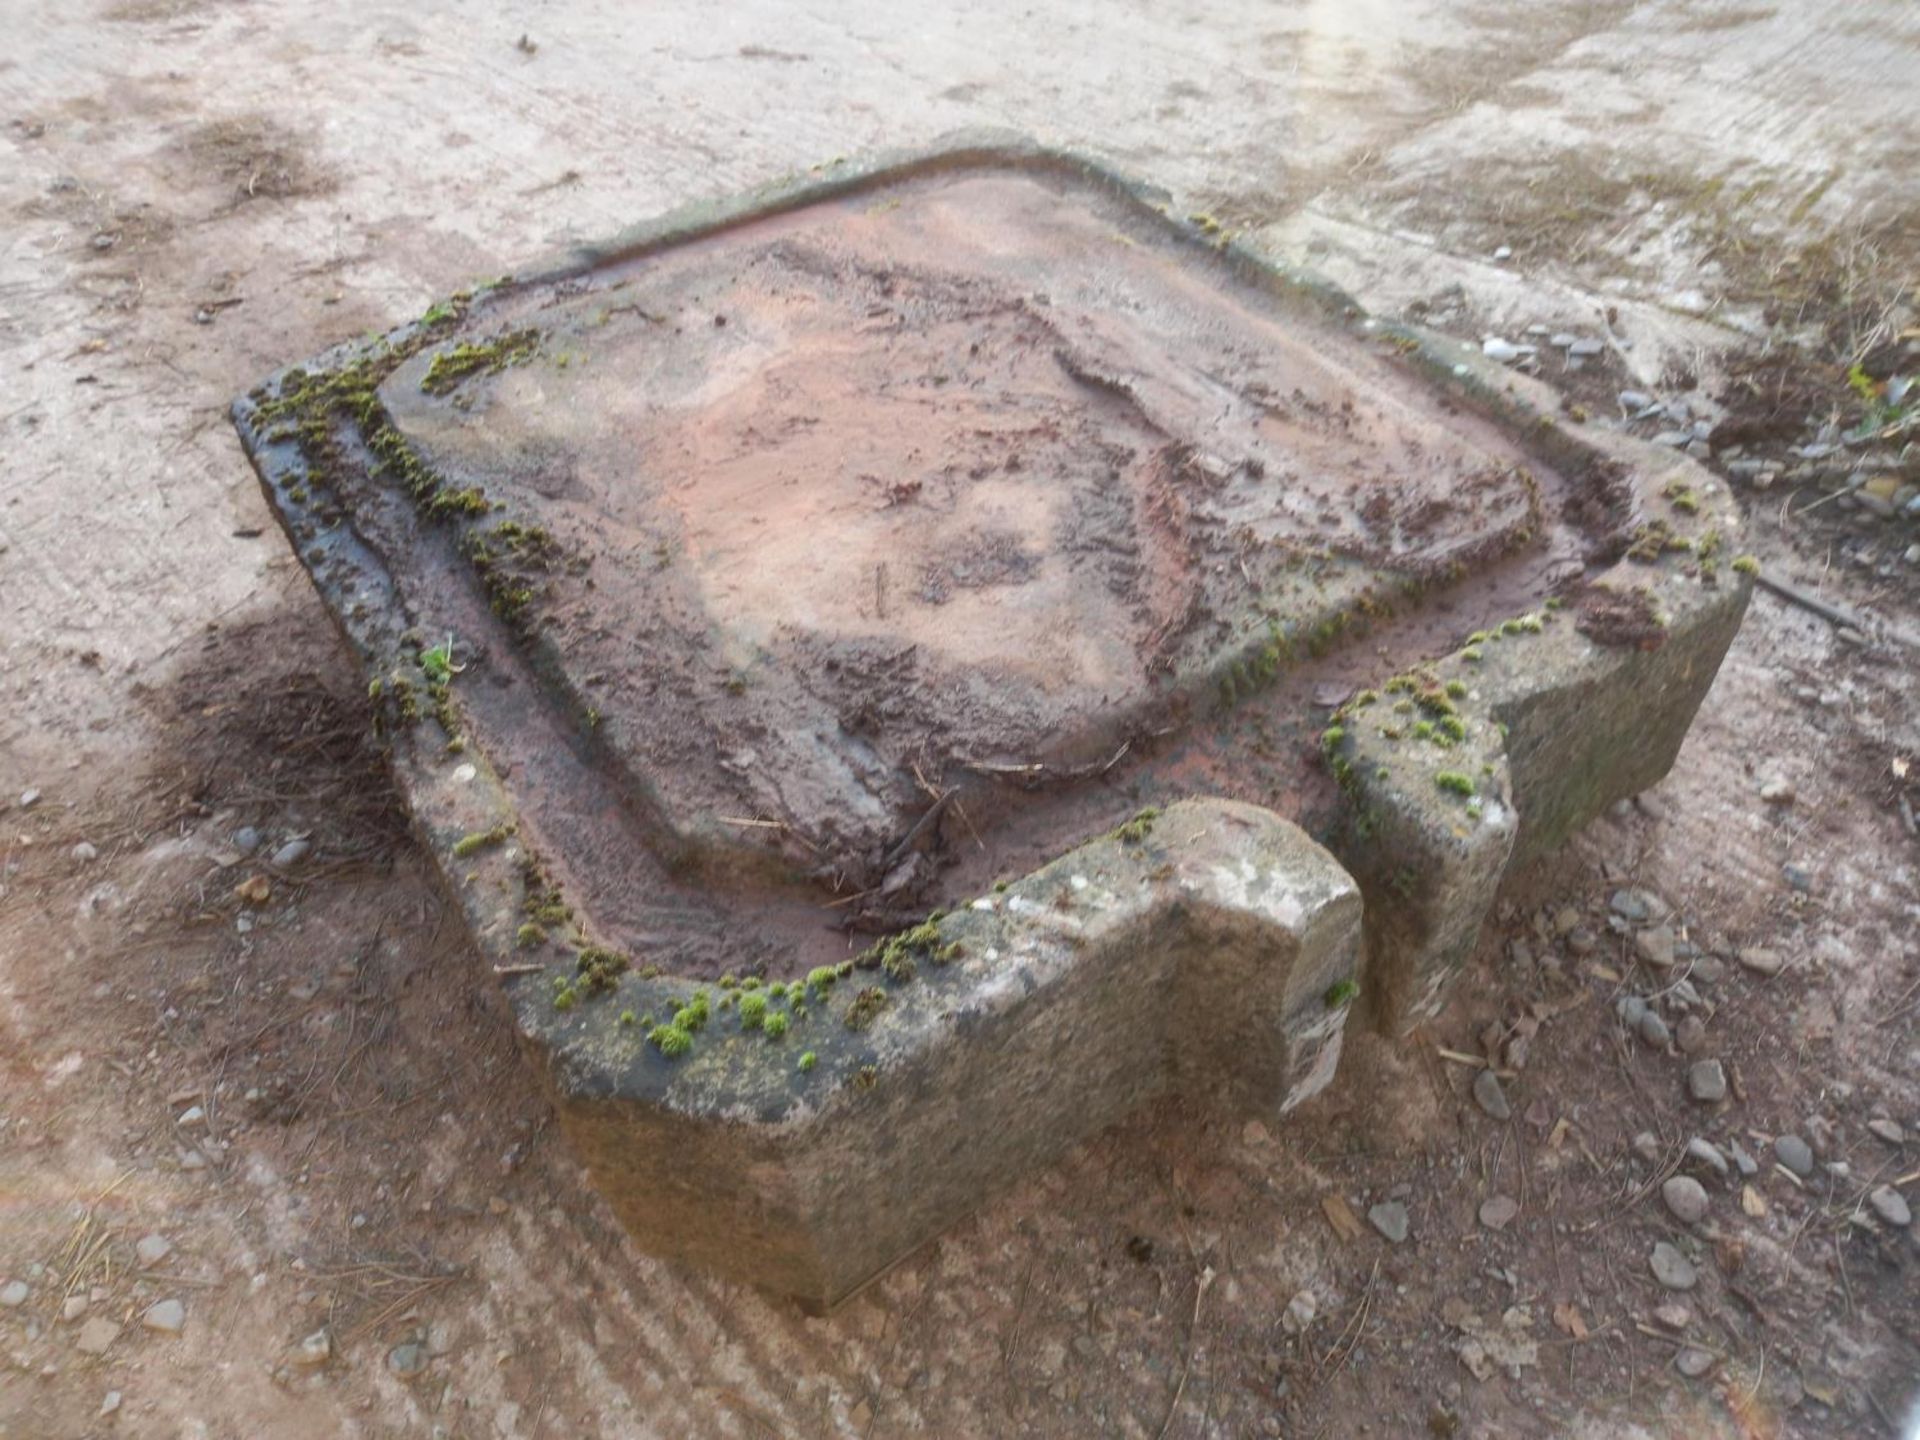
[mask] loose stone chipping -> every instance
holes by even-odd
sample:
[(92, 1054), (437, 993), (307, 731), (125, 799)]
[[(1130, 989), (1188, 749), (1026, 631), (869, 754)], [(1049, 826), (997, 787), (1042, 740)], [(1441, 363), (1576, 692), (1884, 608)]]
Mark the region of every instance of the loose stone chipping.
[[(641, 1243), (828, 1308), (1005, 1184), (1152, 1096), (1176, 1089), (1280, 1114), (1331, 1080), (1351, 1009), (1398, 1030), (1437, 1010), (1506, 869), (1664, 772), (1746, 603), (1725, 496), (1690, 461), (1549, 420), (1513, 378), (1436, 336), (1378, 324), (1312, 277), (1278, 269), (1086, 162), (1002, 139), (827, 172), (650, 225), (535, 274), (461, 294), (408, 327), (279, 376), (235, 404), (236, 420), (280, 519), (368, 671), (370, 700), (416, 824), (501, 981), (571, 1140)], [(1308, 695), (1352, 694), (1328, 723)]]

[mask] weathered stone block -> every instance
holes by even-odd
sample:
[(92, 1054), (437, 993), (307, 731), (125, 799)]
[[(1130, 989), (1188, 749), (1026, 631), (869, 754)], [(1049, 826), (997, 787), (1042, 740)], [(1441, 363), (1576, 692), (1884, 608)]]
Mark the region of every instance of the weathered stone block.
[[(642, 1246), (722, 1269), (827, 1309), (986, 1199), (1148, 1100), (1171, 1091), (1224, 1096), (1238, 1108), (1284, 1113), (1331, 1079), (1358, 968), (1359, 889), (1323, 849), (1271, 812), (1227, 801), (1191, 801), (1091, 843), (939, 922), (924, 952), (958, 951), (945, 962), (924, 961), (910, 984), (858, 967), (810, 1002), (835, 1018), (805, 1039), (770, 1040), (717, 1010), (688, 1058), (670, 1063), (602, 1008), (556, 1013), (536, 981), (517, 982), (514, 1005), (529, 1044), (545, 1055), (561, 1125), (614, 1208)], [(644, 982), (623, 1000), (662, 1009), (691, 988), (666, 979)], [(887, 998), (868, 1025), (852, 1030), (843, 1018), (870, 987)], [(795, 1064), (803, 1042), (818, 1057), (806, 1071)]]
[[(412, 324), (279, 374), (235, 404), (235, 418), (277, 516), (358, 656), (414, 822), (500, 984), (570, 1139), (641, 1244), (828, 1308), (988, 1196), (1149, 1098), (1175, 1090), (1280, 1113), (1328, 1082), (1356, 993), (1395, 1030), (1435, 1011), (1508, 867), (1665, 770), (1745, 604), (1724, 491), (1688, 461), (1550, 420), (1533, 396), (1453, 342), (1370, 321), (1350, 299), (1084, 160), (1002, 137), (849, 165), (657, 220), (535, 273), (455, 296)], [(1323, 721), (1382, 656), (1398, 673)], [(1346, 870), (1284, 816), (1332, 831)]]

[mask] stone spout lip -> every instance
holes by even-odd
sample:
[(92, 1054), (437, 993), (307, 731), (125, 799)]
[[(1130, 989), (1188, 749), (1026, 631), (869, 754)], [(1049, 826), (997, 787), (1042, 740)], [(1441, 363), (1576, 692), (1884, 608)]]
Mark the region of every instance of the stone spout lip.
[[(1666, 773), (1742, 619), (1752, 570), (1727, 488), (1689, 458), (1607, 430), (1456, 340), (1367, 317), (1347, 295), (1242, 245), (1091, 161), (1005, 136), (970, 135), (921, 153), (850, 162), (656, 220), (523, 276), (455, 296), (414, 323), (281, 372), (234, 403), (234, 420), (275, 515), (367, 673), (371, 709), (416, 832), (464, 919), (571, 1144), (638, 1244), (826, 1310), (1004, 1188), (1147, 1100), (1177, 1091), (1276, 1115), (1330, 1083), (1349, 1022), (1402, 1035), (1439, 1011), (1506, 874)], [(1420, 575), (1349, 564), (1318, 533), (1247, 552), (1267, 573), (1162, 545), (1167, 596), (1198, 572), (1225, 578), (1212, 621), (1196, 599), (1146, 630), (1182, 666), (1164, 729), (1145, 706), (1068, 711), (1079, 751), (952, 748), (1008, 824), (1090, 794), (1113, 811), (1053, 809), (1020, 847), (981, 842), (969, 898), (852, 955), (818, 876), (795, 868), (811, 823), (842, 842), (863, 823), (889, 845), (827, 852), (890, 855), (900, 804), (926, 805), (855, 705), (763, 723), (767, 615), (784, 597), (759, 590), (711, 655), (667, 673), (637, 649), (638, 704), (604, 717), (598, 657), (667, 632), (721, 634), (674, 586), (698, 569), (642, 528), (565, 507), (577, 476), (533, 427), (464, 468), (433, 461), (516, 414), (531, 428), (622, 369), (591, 347), (618, 305), (535, 342), (506, 322), (544, 307), (548, 286), (579, 299), (608, 266), (644, 267), (831, 203), (876, 226), (891, 212), (872, 192), (979, 173), (1022, 176), (1098, 206), (1100, 244), (1246, 291), (1264, 326), (1294, 325), (1362, 377), (1359, 396), (1417, 391), (1513, 463), (1487, 469), (1485, 499), (1516, 551), (1460, 548)], [(1283, 699), (1304, 665), (1477, 566), (1502, 567), (1499, 602), (1525, 611), (1438, 622), (1329, 717)], [(1148, 504), (1113, 523), (1172, 529), (1192, 496), (1244, 499), (1267, 471), (1187, 459), (1140, 479)], [(674, 787), (696, 768), (765, 787), (770, 803), (682, 806)], [(620, 563), (653, 604), (591, 612)], [(797, 771), (768, 755), (802, 753), (815, 768), (810, 804), (779, 806)], [(1096, 318), (1071, 334), (1070, 358), (1114, 360)], [(1534, 523), (1593, 548), (1526, 551)], [(1017, 570), (1028, 561), (1002, 547), (968, 562)], [(1047, 374), (1048, 393), (1078, 397), (1086, 379)], [(571, 622), (586, 648), (571, 659), (555, 636)], [(1128, 386), (1089, 370), (1103, 405)], [(1161, 806), (1086, 840), (1146, 798)], [(856, 664), (847, 692), (883, 687)], [(1531, 484), (1529, 465), (1560, 477), (1557, 491)], [(1318, 431), (1278, 432), (1292, 455)], [(437, 645), (460, 641), (459, 680)], [(1010, 330), (1009, 366), (1034, 347)], [(863, 819), (847, 798), (886, 795)], [(1257, 405), (1254, 431), (1287, 418)], [(662, 361), (659, 384), (693, 383)], [(1313, 816), (1314, 839), (1279, 812)], [(731, 706), (732, 731), (702, 728)]]

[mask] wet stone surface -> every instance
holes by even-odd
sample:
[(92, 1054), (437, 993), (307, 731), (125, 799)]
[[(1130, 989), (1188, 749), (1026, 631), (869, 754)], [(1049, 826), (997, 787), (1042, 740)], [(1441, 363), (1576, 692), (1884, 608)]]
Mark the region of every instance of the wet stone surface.
[[(1607, 509), (1484, 419), (1445, 400), (1311, 306), (1246, 283), (1210, 250), (1175, 243), (1158, 217), (1060, 174), (980, 169), (909, 178), (542, 283), (484, 295), (377, 373), (378, 463), (305, 476), (306, 499), (345, 510), (398, 589), (424, 648), (455, 635), (455, 701), (497, 765), (519, 768), (521, 825), (594, 855), (575, 876), (609, 940), (675, 973), (716, 976), (844, 955), (816, 909), (857, 930), (882, 930), (1043, 862), (1143, 805), (1204, 789), (1302, 814), (1332, 797), (1314, 768), (1262, 757), (1312, 752), (1314, 691), (1343, 695), (1538, 603), (1595, 551)], [(580, 751), (586, 771), (565, 786), (549, 751), (558, 738)], [(716, 883), (727, 890), (723, 939), (708, 898)], [(607, 865), (612, 851), (635, 851), (655, 863)]]

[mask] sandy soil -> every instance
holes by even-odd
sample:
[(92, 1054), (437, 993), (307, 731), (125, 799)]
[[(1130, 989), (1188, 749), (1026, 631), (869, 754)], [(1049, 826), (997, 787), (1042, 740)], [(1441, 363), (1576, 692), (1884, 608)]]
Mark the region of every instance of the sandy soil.
[[(1920, 851), (1908, 827), (1920, 741), (1914, 651), (1912, 527), (1823, 503), (1811, 484), (1753, 492), (1754, 545), (1767, 569), (1861, 615), (1865, 643), (1761, 594), (1672, 778), (1513, 885), (1464, 994), (1416, 1045), (1355, 1044), (1336, 1092), (1277, 1132), (1180, 1105), (1145, 1112), (999, 1200), (826, 1321), (632, 1251), (551, 1133), (491, 996), (395, 814), (366, 732), (362, 684), (269, 521), (221, 409), (274, 366), (420, 311), (437, 294), (669, 205), (859, 149), (989, 121), (1088, 146), (1395, 312), (1478, 335), (1539, 324), (1607, 335), (1605, 363), (1560, 377), (1591, 404), (1621, 383), (1683, 391), (1711, 413), (1733, 353), (1813, 356), (1812, 391), (1846, 399), (1834, 352), (1875, 342), (1912, 284), (1920, 21), (1904, 4), (1305, 5), (1202, 13), (1080, 5), (915, 16), (865, 7), (539, 5), (490, 17), (465, 7), (112, 1), (81, 10), (13, 4), (0, 68), (1, 418), (0, 892), (0, 1276), (27, 1288), (0, 1316), (4, 1435), (1888, 1435), (1920, 1386), (1920, 1248), (1866, 1199), (1889, 1182), (1914, 1198), (1920, 1153), (1868, 1130), (1878, 1118), (1920, 1133)], [(1700, 1002), (1696, 1052), (1648, 1048), (1612, 1020), (1619, 991), (1673, 992), (1605, 922), (1614, 891), (1638, 885), (1678, 909)], [(1745, 1182), (1711, 1181), (1704, 1229), (1673, 1218), (1657, 1185), (1694, 1135), (1745, 1146), (1764, 1165)], [(1699, 1270), (1684, 1337), (1713, 1367), (1683, 1378), (1647, 1255), (1658, 1239), (1683, 1247)], [(1769, 1160), (1771, 1140), (1792, 1131), (1847, 1168), (1797, 1183)], [(1448, 1055), (1498, 1059), (1515, 1118), (1494, 1123), (1468, 1098), (1473, 1066)], [(1687, 1065), (1711, 1055), (1727, 1067), (1729, 1098), (1710, 1108), (1688, 1099)], [(1397, 1193), (1411, 1215), (1403, 1245), (1365, 1228), (1368, 1208)], [(160, 1300), (182, 1302), (178, 1336), (141, 1325)], [(1503, 1229), (1477, 1216), (1495, 1194), (1518, 1204)], [(1757, 947), (1784, 962), (1767, 976), (1734, 958)], [(1561, 910), (1600, 941), (1575, 955)]]

